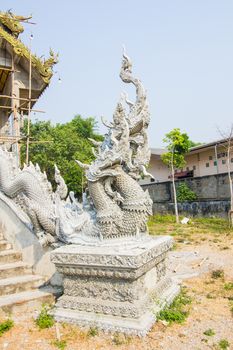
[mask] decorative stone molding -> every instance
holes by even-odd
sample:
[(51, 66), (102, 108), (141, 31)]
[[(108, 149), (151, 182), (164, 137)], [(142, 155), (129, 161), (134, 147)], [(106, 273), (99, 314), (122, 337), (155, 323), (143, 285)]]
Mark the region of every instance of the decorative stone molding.
[[(122, 239), (121, 244), (115, 247), (111, 246), (83, 246), (77, 245), (63, 246), (50, 253), (58, 271), (63, 273), (64, 293), (57, 302), (54, 314), (56, 319), (70, 322), (70, 315), (75, 315), (71, 321), (80, 325), (87, 324), (92, 325), (92, 323), (106, 330), (115, 330), (122, 329), (126, 332), (142, 335), (150, 329), (152, 322), (156, 317), (156, 312), (160, 311), (160, 306), (172, 301), (180, 289), (171, 279), (166, 277), (166, 258), (168, 250), (172, 248), (172, 239), (167, 237), (148, 238), (140, 239), (136, 242), (125, 244)], [(122, 320), (127, 320), (127, 327), (122, 327)], [(106, 315), (108, 317), (105, 323), (103, 320)], [(86, 319), (93, 320), (88, 323)], [(137, 327), (133, 326), (136, 321)]]

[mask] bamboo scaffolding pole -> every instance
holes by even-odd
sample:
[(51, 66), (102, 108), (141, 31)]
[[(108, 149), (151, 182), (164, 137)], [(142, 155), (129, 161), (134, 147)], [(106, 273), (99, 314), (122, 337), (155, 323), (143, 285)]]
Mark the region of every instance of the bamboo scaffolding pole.
[[(30, 109), (30, 112), (45, 113), (47, 113), (45, 111), (41, 110), (34, 109)], [(20, 111), (21, 110), (29, 111), (29, 108), (23, 108), (19, 107)]]
[(30, 129), (30, 122), (31, 104), (31, 88), (32, 70), (32, 65), (31, 58), (32, 60), (31, 53), (31, 39), (33, 38), (31, 35), (30, 40), (30, 44), (29, 51), (30, 49), (29, 64), (29, 91), (28, 98), (29, 96), (28, 112), (28, 116), (27, 131), (27, 135), (26, 152), (26, 163), (28, 166), (29, 162), (29, 147)]
[[(29, 98), (22, 98), (13, 96), (5, 95), (1, 95), (0, 93), (0, 98), (6, 98), (10, 99), (26, 101), (29, 102)], [(38, 101), (38, 99), (31, 99), (31, 102)]]
[[(4, 106), (0, 105), (0, 109), (8, 109), (12, 111), (13, 111), (13, 108), (10, 106)], [(42, 110), (30, 109), (31, 112), (44, 113), (46, 112)], [(23, 108), (19, 107), (18, 109), (26, 111), (29, 111), (29, 108)]]
[(1, 66), (0, 65), (0, 70), (3, 70), (11, 72), (20, 72), (20, 71), (12, 69), (13, 68), (8, 68)]

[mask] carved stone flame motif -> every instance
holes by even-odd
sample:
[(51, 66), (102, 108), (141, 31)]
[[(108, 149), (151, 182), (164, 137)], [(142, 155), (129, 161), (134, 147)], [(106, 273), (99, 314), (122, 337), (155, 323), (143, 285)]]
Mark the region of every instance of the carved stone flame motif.
[[(140, 175), (153, 177), (146, 169), (150, 159), (150, 152), (148, 144), (147, 128), (149, 124), (150, 118), (145, 90), (140, 80), (132, 76), (132, 64), (130, 58), (124, 53), (121, 67), (120, 76), (123, 82), (133, 84), (136, 89), (136, 100), (134, 103), (128, 100), (127, 95), (123, 94), (117, 106), (111, 123), (103, 122), (108, 129), (108, 131), (103, 142), (98, 142), (91, 140), (96, 148), (94, 151), (96, 158), (90, 165), (84, 164), (77, 160), (77, 162), (82, 168), (86, 169), (86, 175), (88, 182), (88, 191), (96, 213), (94, 226), (96, 235), (102, 239), (126, 236), (134, 236), (147, 233), (147, 218), (152, 212), (152, 202), (148, 193), (143, 191), (137, 181), (142, 176)], [(126, 112), (125, 104), (128, 108), (128, 112)]]

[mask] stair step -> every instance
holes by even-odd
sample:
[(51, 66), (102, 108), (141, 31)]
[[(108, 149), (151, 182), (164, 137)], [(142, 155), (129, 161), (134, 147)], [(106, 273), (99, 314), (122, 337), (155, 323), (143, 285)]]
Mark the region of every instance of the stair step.
[(30, 309), (38, 309), (39, 306), (44, 303), (52, 303), (54, 300), (54, 296), (50, 293), (39, 290), (35, 290), (31, 291), (26, 291), (5, 296), (0, 296), (0, 309), (5, 312), (16, 312), (20, 310), (20, 311)]
[(23, 262), (19, 261), (20, 262), (16, 262), (4, 264), (0, 265), (0, 279), (2, 279), (15, 276), (23, 275), (32, 273), (32, 269), (31, 266)]
[(0, 281), (0, 296), (16, 293), (23, 292), (23, 291), (35, 289), (43, 285), (45, 281), (43, 277), (38, 275), (21, 275), (23, 276), (19, 276), (2, 279)]
[(18, 261), (22, 259), (22, 254), (19, 252), (12, 249), (8, 250), (0, 251), (0, 264), (3, 263), (9, 263)]
[(12, 246), (8, 241), (4, 240), (0, 240), (0, 251), (12, 249)]

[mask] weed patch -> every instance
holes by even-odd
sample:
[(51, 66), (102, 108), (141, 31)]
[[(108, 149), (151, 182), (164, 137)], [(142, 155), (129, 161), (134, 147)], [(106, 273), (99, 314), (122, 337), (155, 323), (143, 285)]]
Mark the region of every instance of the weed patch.
[(51, 308), (48, 306), (43, 304), (42, 309), (38, 317), (35, 322), (36, 322), (37, 326), (41, 329), (51, 328), (54, 325), (55, 321), (53, 316), (49, 314), (49, 312)]
[(13, 320), (9, 319), (7, 319), (7, 320), (1, 323), (0, 324), (0, 337), (6, 332), (10, 330), (14, 325), (14, 324)]
[(213, 270), (211, 274), (211, 277), (214, 279), (224, 278), (224, 271), (221, 269), (217, 269), (219, 270)]
[(219, 348), (223, 350), (227, 350), (229, 348), (230, 344), (228, 341), (229, 340), (223, 339), (221, 340), (220, 340), (218, 344)]
[(130, 343), (131, 339), (129, 336), (125, 336), (125, 335), (118, 332), (115, 332), (113, 336), (112, 341), (115, 345), (119, 345), (128, 344)]
[(52, 345), (56, 346), (59, 350), (64, 350), (66, 348), (67, 344), (68, 343), (64, 340), (57, 340), (53, 342), (52, 341)]
[(87, 333), (87, 336), (92, 337), (97, 336), (99, 334), (98, 329), (97, 327), (90, 327)]
[(214, 336), (215, 335), (215, 331), (213, 329), (209, 329), (204, 332), (203, 333), (204, 335), (209, 336)]
[(192, 300), (187, 294), (186, 291), (182, 290), (180, 294), (176, 297), (171, 305), (163, 310), (161, 310), (157, 316), (158, 319), (163, 320), (164, 320), (170, 323), (170, 324), (174, 322), (179, 323), (183, 323), (187, 317), (189, 313), (189, 310), (187, 306), (191, 304)]
[(229, 282), (224, 284), (224, 289), (227, 291), (233, 290), (233, 282)]

